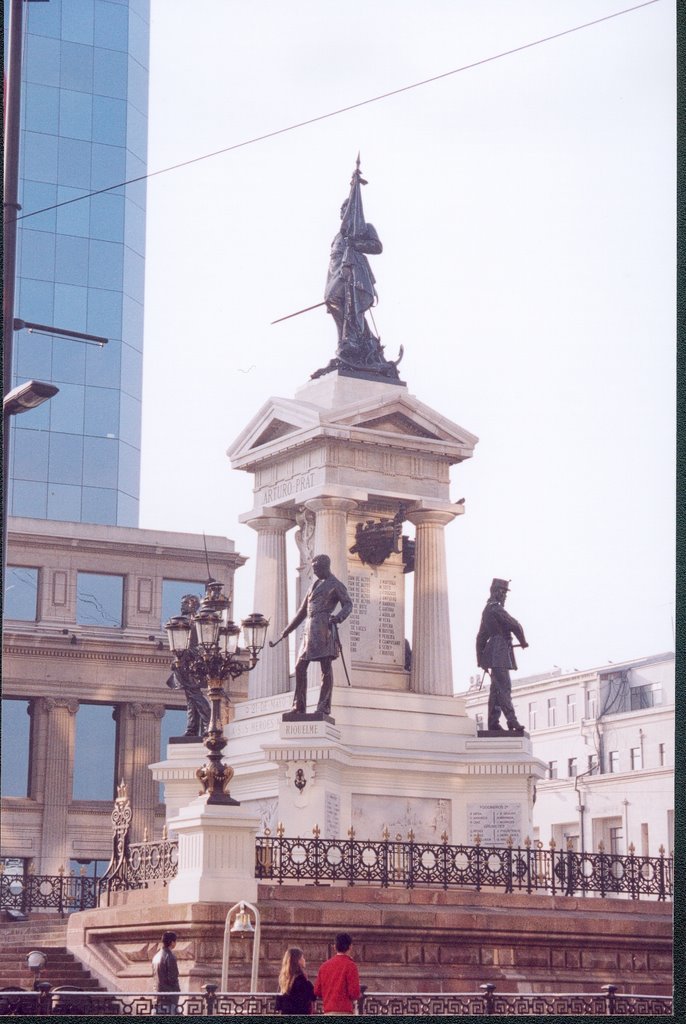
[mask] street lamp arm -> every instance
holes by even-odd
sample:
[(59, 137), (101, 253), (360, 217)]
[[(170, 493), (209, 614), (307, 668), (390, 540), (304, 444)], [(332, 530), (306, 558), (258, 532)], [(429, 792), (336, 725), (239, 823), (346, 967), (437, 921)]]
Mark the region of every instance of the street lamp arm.
[(102, 347), (108, 343), (108, 338), (88, 333), (81, 332), (69, 329), (60, 328), (53, 325), (48, 325), (26, 321), (16, 318), (13, 321), (14, 330), (17, 331), (26, 329), (30, 333), (36, 333), (48, 335), (57, 335), (79, 341), (96, 344)]
[(29, 380), (9, 391), (3, 399), (3, 416), (7, 417), (23, 413), (39, 406), (53, 397), (59, 392), (59, 388), (53, 384), (34, 380)]

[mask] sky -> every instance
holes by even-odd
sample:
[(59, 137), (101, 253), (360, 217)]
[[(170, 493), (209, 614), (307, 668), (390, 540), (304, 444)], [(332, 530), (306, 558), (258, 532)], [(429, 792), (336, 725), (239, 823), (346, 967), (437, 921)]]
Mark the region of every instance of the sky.
[[(451, 499), (465, 498), (466, 512), (446, 529), (455, 691), (463, 691), (476, 671), (474, 641), (492, 577), (512, 579), (507, 608), (524, 626), (530, 646), (519, 658), (519, 675), (588, 668), (674, 649), (675, 373), (675, 10), (671, 0), (656, 3), (405, 92), (151, 178), (148, 184), (141, 527), (229, 536), (251, 561), (236, 574), (235, 616), (252, 611), (256, 534), (237, 519), (252, 507), (252, 476), (231, 469), (226, 450), (270, 396), (290, 398), (336, 351), (336, 327), (322, 308), (272, 326), (270, 321), (322, 301), (329, 251), (358, 151), (365, 179), (364, 207), (385, 248), (371, 260), (380, 300), (373, 316), (389, 359), (404, 345), (401, 375), (411, 394), (480, 438), (472, 459), (451, 470)], [(354, 0), (338, 5), (309, 0), (152, 0), (148, 167), (153, 171), (232, 146), (534, 42), (624, 9), (622, 0)], [(292, 614), (296, 552), (290, 539)]]

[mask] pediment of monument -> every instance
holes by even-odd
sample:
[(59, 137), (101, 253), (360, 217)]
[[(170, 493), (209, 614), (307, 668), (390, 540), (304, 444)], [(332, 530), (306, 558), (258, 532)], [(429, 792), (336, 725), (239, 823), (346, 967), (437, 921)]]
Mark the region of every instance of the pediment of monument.
[(412, 396), (404, 393), (387, 398), (381, 402), (369, 402), (331, 412), (327, 418), (329, 422), (352, 427), (399, 436), (422, 438), (430, 440), (455, 443), (473, 448), (478, 441), (477, 437)]
[(407, 393), (393, 389), (392, 394), (327, 408), (302, 400), (271, 398), (252, 419), (231, 446), (227, 453), (234, 464), (251, 463), (254, 456), (261, 458), (282, 447), (278, 442), (285, 441), (287, 448), (325, 432), (332, 427), (354, 430), (358, 437), (365, 431), (377, 436), (381, 434), (395, 441), (412, 438), (441, 444), (452, 451), (456, 447), (462, 450), (462, 457), (468, 456), (477, 442), (478, 438)]

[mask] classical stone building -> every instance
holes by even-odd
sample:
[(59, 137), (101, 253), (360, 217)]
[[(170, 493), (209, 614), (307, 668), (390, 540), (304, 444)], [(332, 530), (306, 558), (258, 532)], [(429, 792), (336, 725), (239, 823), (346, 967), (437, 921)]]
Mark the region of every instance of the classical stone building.
[[(601, 841), (606, 851), (625, 855), (632, 843), (637, 856), (658, 856), (661, 846), (670, 856), (674, 846), (674, 772), (675, 660), (671, 652), (587, 670), (513, 678), (513, 701), (518, 717), (530, 734), (534, 754), (548, 765), (547, 778), (538, 782), (533, 817), (537, 837), (547, 844), (552, 837), (557, 846), (589, 851), (596, 850)], [(478, 676), (465, 696), (468, 712), (478, 720), (485, 720), (488, 698), (488, 675), (481, 690)]]
[[(184, 692), (166, 687), (171, 662), (162, 623), (178, 611), (183, 593), (203, 593), (209, 569), (232, 597), (234, 570), (246, 561), (227, 538), (206, 537), (207, 557), (201, 535), (10, 517), (4, 615), (2, 702), (2, 859), (6, 870), (54, 874), (61, 868), (99, 873), (110, 858), (112, 845), (111, 812), (116, 783), (124, 778), (136, 808), (134, 839), (160, 832), (165, 819), (161, 793), (148, 767), (160, 758), (170, 736), (182, 735), (186, 726)], [(233, 682), (232, 699), (245, 698), (245, 682)]]

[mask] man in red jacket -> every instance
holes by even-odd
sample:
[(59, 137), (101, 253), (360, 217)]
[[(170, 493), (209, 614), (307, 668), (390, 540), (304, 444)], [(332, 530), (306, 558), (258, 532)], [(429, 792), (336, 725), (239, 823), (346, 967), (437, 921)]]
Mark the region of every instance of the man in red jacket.
[(314, 987), (315, 995), (323, 1000), (323, 1014), (354, 1014), (354, 1002), (360, 998), (361, 993), (358, 969), (348, 952), (352, 945), (352, 937), (346, 933), (336, 935), (335, 942), (336, 954), (320, 966)]

